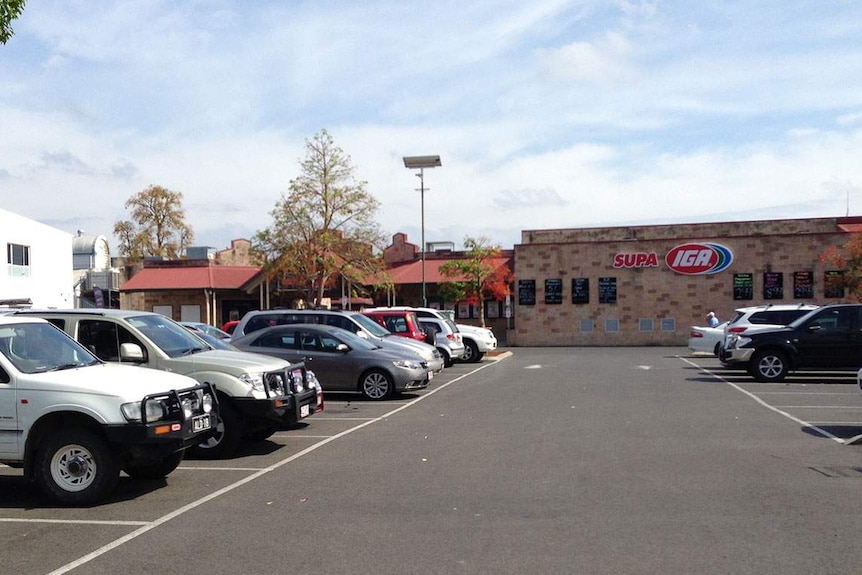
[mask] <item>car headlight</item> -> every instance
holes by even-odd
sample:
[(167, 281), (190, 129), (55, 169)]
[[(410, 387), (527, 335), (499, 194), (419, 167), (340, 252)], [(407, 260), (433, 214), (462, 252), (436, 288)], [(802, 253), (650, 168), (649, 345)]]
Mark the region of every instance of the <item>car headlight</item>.
[(214, 405), (214, 400), (212, 395), (208, 393), (202, 393), (202, 398), (200, 399), (202, 407), (203, 413), (208, 414), (212, 412)]
[[(163, 400), (151, 400), (146, 402), (146, 418), (148, 422), (154, 422), (165, 418), (168, 413), (168, 408)], [(131, 422), (142, 422), (141, 402), (133, 402), (121, 405), (121, 410), (125, 418)]]
[(263, 373), (243, 373), (239, 378), (242, 382), (250, 386), (253, 390), (258, 391), (264, 391)]
[(422, 369), (418, 362), (413, 361), (409, 360), (394, 360), (393, 363), (396, 367), (407, 369), (415, 370)]
[(283, 396), (288, 394), (289, 388), (284, 374), (280, 373), (271, 373), (265, 376), (268, 384), (270, 393), (275, 396)]

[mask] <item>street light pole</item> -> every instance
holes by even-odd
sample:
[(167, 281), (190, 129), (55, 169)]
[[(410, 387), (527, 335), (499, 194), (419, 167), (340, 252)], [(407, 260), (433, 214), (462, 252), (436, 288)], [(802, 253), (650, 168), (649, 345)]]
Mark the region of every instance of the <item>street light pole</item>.
[(422, 281), (422, 307), (427, 307), (426, 282), (426, 264), (425, 219), (424, 196), (425, 191), (424, 182), (424, 167), (420, 167), (420, 171), (418, 175), (420, 179), (421, 227), (421, 259)]
[(422, 306), (427, 308), (426, 277), (426, 253), (425, 230), (425, 219), (424, 196), (425, 191), (424, 180), (424, 169), (442, 166), (440, 156), (417, 156), (403, 157), (405, 167), (409, 169), (420, 169), (417, 175), (420, 179), (421, 217), (421, 259), (422, 281)]

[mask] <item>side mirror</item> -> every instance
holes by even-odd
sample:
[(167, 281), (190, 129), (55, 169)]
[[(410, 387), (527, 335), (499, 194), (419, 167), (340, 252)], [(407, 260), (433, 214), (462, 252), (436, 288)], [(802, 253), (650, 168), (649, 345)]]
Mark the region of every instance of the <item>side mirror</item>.
[(348, 345), (343, 343), (339, 343), (336, 347), (336, 351), (343, 353), (347, 353), (350, 349)]
[(138, 345), (133, 343), (123, 343), (120, 347), (120, 360), (122, 361), (138, 363), (142, 363), (146, 362), (142, 348)]
[(815, 332), (821, 330), (822, 328), (821, 324), (818, 322), (813, 322), (807, 326), (807, 331), (811, 332)]

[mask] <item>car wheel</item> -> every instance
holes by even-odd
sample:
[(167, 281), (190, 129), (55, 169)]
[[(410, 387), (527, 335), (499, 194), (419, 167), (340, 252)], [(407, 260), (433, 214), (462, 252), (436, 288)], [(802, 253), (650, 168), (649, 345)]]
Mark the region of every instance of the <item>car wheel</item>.
[(393, 395), (394, 387), (391, 377), (386, 373), (381, 370), (372, 370), (363, 374), (360, 380), (360, 389), (366, 398), (374, 401), (387, 399)]
[(720, 353), (721, 349), (721, 342), (717, 342), (714, 347), (713, 354), (718, 357)]
[(446, 350), (441, 348), (438, 348), (444, 361), (444, 367), (450, 367), (453, 365), (454, 361)]
[(479, 362), (483, 358), (484, 354), (478, 350), (478, 345), (472, 340), (464, 339), (465, 347), (465, 352), (463, 358), (463, 362), (474, 363)]
[(242, 438), (242, 422), (239, 416), (227, 401), (220, 399), (216, 428), (212, 436), (206, 440), (190, 448), (190, 454), (199, 459), (217, 459), (229, 456), (237, 449)]
[(102, 499), (114, 489), (119, 479), (120, 467), (117, 456), (104, 440), (94, 432), (81, 428), (66, 429), (54, 436), (48, 438), (38, 451), (35, 463), (35, 481), (54, 500), (67, 505), (86, 505)]
[(788, 373), (788, 361), (785, 353), (778, 351), (766, 350), (764, 351), (756, 352), (753, 357), (749, 368), (752, 376), (759, 381), (766, 382), (771, 382), (782, 381)]
[(182, 461), (186, 451), (182, 450), (170, 455), (156, 462), (147, 464), (131, 465), (124, 467), (124, 471), (131, 477), (135, 479), (151, 480), (164, 478), (176, 469)]

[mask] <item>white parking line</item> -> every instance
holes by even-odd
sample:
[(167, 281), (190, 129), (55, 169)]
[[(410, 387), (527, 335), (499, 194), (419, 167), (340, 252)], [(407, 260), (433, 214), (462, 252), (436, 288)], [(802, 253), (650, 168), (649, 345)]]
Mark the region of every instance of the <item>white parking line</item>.
[(753, 393), (709, 370), (693, 362), (682, 356), (678, 356), (680, 359), (704, 373), (732, 387), (738, 391), (746, 395), (764, 407), (789, 419), (805, 427), (813, 430), (823, 436), (841, 444), (849, 444), (850, 442), (838, 437), (816, 425), (798, 418), (768, 403)]
[(313, 421), (372, 421), (378, 419), (376, 418), (348, 417), (323, 417), (315, 416)]
[(833, 409), (854, 410), (858, 410), (862, 409), (862, 406), (852, 406), (830, 405), (821, 406), (821, 405), (784, 405), (780, 406), (774, 406), (781, 409)]
[(808, 392), (788, 390), (789, 391), (766, 391), (758, 393), (761, 395), (793, 394), (794, 395), (821, 395), (844, 396), (852, 396), (857, 397), (860, 395), (857, 393), (825, 392)]
[(496, 362), (488, 362), (446, 383), (432, 389), (417, 398), (389, 411), (378, 417), (364, 422), (346, 430), (322, 440), (272, 465), (257, 471), (251, 475), (188, 504), (181, 507), (153, 521), (141, 524), (140, 528), (101, 547), (51, 572), (46, 575), (63, 575), (151, 531), (179, 516), (284, 466), (334, 441), (370, 425), (384, 420), (435, 394), (445, 388), (479, 371), (496, 364)]
[(150, 522), (141, 521), (101, 520), (71, 520), (49, 519), (13, 518), (0, 518), (0, 523), (37, 523), (60, 524), (91, 525), (131, 526), (141, 526), (146, 525)]

